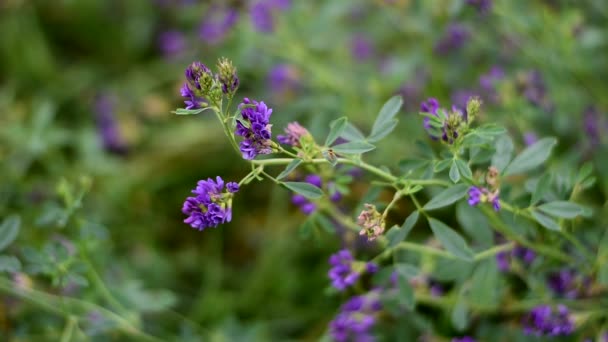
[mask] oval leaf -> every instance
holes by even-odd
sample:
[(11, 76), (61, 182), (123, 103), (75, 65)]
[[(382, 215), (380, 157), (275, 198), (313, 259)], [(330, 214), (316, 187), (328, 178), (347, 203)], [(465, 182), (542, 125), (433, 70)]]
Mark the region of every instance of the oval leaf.
[(311, 199), (316, 199), (322, 197), (323, 193), (321, 189), (309, 183), (305, 182), (283, 182), (282, 184), (292, 191), (305, 197)]
[(512, 154), (514, 149), (514, 145), (512, 139), (507, 135), (503, 135), (496, 140), (495, 147), (496, 151), (492, 158), (492, 166), (496, 167), (499, 171), (503, 171), (508, 164), (511, 160)]
[(454, 203), (460, 199), (464, 197), (468, 190), (468, 186), (465, 184), (458, 184), (443, 191), (431, 199), (424, 207), (425, 210), (431, 210), (447, 206)]
[(10, 272), (12, 273), (17, 272), (21, 270), (21, 263), (16, 257), (12, 256), (5, 255), (1, 255), (0, 258), (0, 272)]
[(379, 113), (373, 125), (371, 133), (368, 140), (373, 142), (377, 141), (381, 139), (387, 135), (396, 127), (397, 121), (395, 118), (403, 103), (402, 96), (396, 95), (391, 98), (384, 104)]
[(345, 127), (341, 135), (339, 136), (349, 141), (361, 141), (365, 139), (365, 137), (361, 132), (359, 129), (349, 122), (347, 122)]
[(567, 218), (571, 219), (583, 214), (585, 208), (575, 203), (564, 201), (556, 201), (554, 202), (546, 203), (539, 206), (538, 209), (549, 215), (560, 218)]
[(429, 218), (429, 223), (434, 235), (441, 243), (446, 250), (458, 258), (469, 261), (473, 260), (474, 254), (467, 244), (465, 240), (455, 231), (442, 222), (433, 218)]
[(541, 225), (546, 228), (550, 230), (559, 231), (560, 227), (558, 223), (552, 218), (540, 212), (532, 209), (531, 214), (536, 221)]
[(389, 240), (389, 247), (394, 247), (405, 239), (416, 223), (418, 219), (419, 215), (419, 211), (413, 211), (407, 218), (401, 227), (394, 227), (391, 231), (387, 232), (387, 237)]
[(348, 122), (346, 117), (342, 117), (335, 120), (330, 123), (330, 132), (329, 132), (325, 142), (325, 146), (330, 146), (344, 131)]
[(292, 171), (300, 165), (302, 161), (301, 159), (295, 159), (291, 161), (286, 167), (276, 178), (279, 180), (284, 178), (289, 175)]
[(458, 170), (461, 176), (467, 179), (472, 179), (472, 172), (470, 168), (467, 163), (464, 160), (458, 159), (455, 162), (458, 168)]
[(7, 217), (0, 226), (0, 250), (2, 250), (12, 243), (16, 238), (18, 234), (21, 222), (20, 216), (16, 215), (12, 215)]
[(455, 183), (457, 183), (460, 179), (460, 173), (458, 169), (458, 167), (455, 162), (453, 162), (450, 168), (449, 174), (449, 178)]
[(510, 175), (523, 173), (533, 169), (543, 164), (549, 157), (553, 148), (557, 143), (556, 138), (545, 138), (538, 141), (524, 150), (509, 164), (504, 173), (506, 175)]
[(337, 153), (348, 154), (361, 154), (375, 149), (375, 146), (366, 142), (362, 141), (353, 141), (351, 142), (343, 143), (332, 147), (333, 151)]

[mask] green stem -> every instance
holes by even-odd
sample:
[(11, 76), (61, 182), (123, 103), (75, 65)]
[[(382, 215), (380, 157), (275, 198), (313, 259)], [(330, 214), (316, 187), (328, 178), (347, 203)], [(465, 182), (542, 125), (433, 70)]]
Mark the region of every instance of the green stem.
[(384, 210), (382, 216), (385, 220), (388, 214), (388, 213), (396, 203), (401, 197), (402, 196), (400, 191), (396, 191), (393, 198), (391, 201)]
[(60, 339), (60, 342), (67, 342), (71, 341), (74, 330), (77, 326), (78, 320), (75, 316), (70, 315), (67, 320), (66, 325)]
[[(121, 316), (105, 308), (92, 303), (74, 298), (66, 297), (61, 297), (32, 289), (16, 288), (12, 282), (5, 278), (0, 278), (0, 291), (29, 302), (48, 311), (64, 317), (79, 316), (78, 312), (82, 315), (92, 312), (97, 312), (103, 315), (107, 319), (116, 323), (117, 329), (125, 334), (142, 341), (161, 342), (162, 340), (146, 333), (140, 330), (129, 321)], [(68, 312), (63, 309), (67, 305), (73, 308), (72, 312)]]

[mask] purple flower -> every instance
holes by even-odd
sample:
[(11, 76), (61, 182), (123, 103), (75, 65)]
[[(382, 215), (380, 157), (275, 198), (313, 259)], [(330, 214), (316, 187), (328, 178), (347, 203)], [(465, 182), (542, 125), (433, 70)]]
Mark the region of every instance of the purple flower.
[(454, 91), (451, 95), (451, 100), (453, 104), (453, 107), (455, 107), (464, 114), (465, 120), (467, 116), (466, 108), (467, 110), (467, 104), (471, 98), (478, 96), (475, 91), (464, 89), (462, 90), (458, 90)]
[(356, 282), (360, 274), (353, 269), (352, 266), (354, 259), (349, 250), (343, 249), (330, 256), (329, 263), (332, 267), (329, 271), (328, 275), (332, 282), (332, 286), (338, 290), (342, 291), (351, 286)]
[(557, 272), (550, 273), (547, 278), (547, 285), (556, 295), (570, 299), (575, 299), (580, 297), (586, 293), (590, 283), (590, 279), (582, 276), (572, 269), (563, 269)]
[(277, 135), (277, 139), (280, 143), (297, 147), (301, 147), (300, 140), (302, 137), (310, 134), (307, 129), (302, 126), (297, 122), (293, 122), (288, 124), (284, 130), (286, 134), (284, 135)]
[(569, 315), (568, 309), (563, 305), (559, 305), (556, 310), (547, 305), (542, 305), (534, 308), (523, 318), (524, 332), (527, 334), (533, 334), (537, 336), (563, 336), (570, 335), (574, 330), (574, 324)]
[(375, 314), (381, 310), (382, 306), (378, 298), (378, 291), (375, 290), (365, 295), (357, 296), (353, 297), (341, 307), (341, 310), (335, 318), (330, 323), (330, 334), (334, 341), (339, 342), (357, 341), (358, 342), (369, 342), (376, 341), (371, 331), (376, 321)]
[(468, 203), (470, 206), (474, 206), (478, 205), (481, 201), (481, 198), (483, 194), (482, 190), (477, 187), (473, 186), (469, 189), (468, 194), (469, 198), (468, 199)]
[(519, 90), (528, 101), (530, 103), (537, 107), (541, 108), (547, 111), (551, 111), (553, 109), (553, 105), (548, 98), (546, 85), (541, 73), (537, 70), (533, 70), (522, 76), (519, 77), (518, 83)]
[(601, 121), (600, 123), (601, 115), (595, 106), (590, 106), (585, 109), (583, 116), (583, 122), (584, 130), (589, 139), (592, 146), (596, 146), (600, 145), (601, 139)]
[(278, 64), (272, 68), (269, 72), (267, 77), (269, 86), (273, 93), (282, 94), (288, 94), (293, 92), (297, 90), (300, 86), (298, 69), (291, 65), (287, 64)]
[(182, 212), (188, 216), (184, 222), (201, 231), (209, 227), (216, 227), (220, 224), (231, 221), (232, 213), (232, 198), (234, 193), (238, 191), (238, 184), (231, 182), (225, 185), (227, 192), (224, 192), (224, 182), (222, 178), (218, 176), (215, 181), (211, 178), (199, 181), (196, 188), (192, 192), (196, 196), (187, 198), (183, 205)]
[(236, 23), (238, 19), (238, 12), (232, 8), (220, 6), (211, 6), (202, 21), (199, 29), (199, 33), (201, 40), (213, 45), (222, 41), (230, 30)]
[[(433, 114), (434, 116), (439, 117), (437, 113), (438, 110), (440, 105), (438, 100), (434, 98), (430, 98), (426, 101), (422, 102), (420, 106), (420, 111), (423, 113)], [(426, 130), (430, 130), (431, 128), (430, 122), (430, 118), (426, 117), (424, 117), (423, 122), (423, 126)]]
[(159, 35), (158, 42), (159, 48), (163, 55), (167, 58), (173, 58), (178, 56), (182, 54), (186, 47), (186, 41), (183, 35), (180, 31), (174, 30), (170, 30), (164, 32)]
[(240, 144), (240, 150), (244, 159), (251, 160), (260, 154), (269, 154), (272, 152), (271, 143), (271, 125), (269, 121), (273, 109), (268, 108), (264, 102), (259, 102), (245, 98), (240, 106), (242, 120), (237, 120), (236, 129), (235, 133), (244, 138)]
[(457, 338), (453, 338), (451, 342), (475, 342), (477, 341), (473, 338), (468, 336), (462, 336), (464, 337)]
[(492, 4), (492, 0), (466, 0), (466, 3), (471, 6), (476, 8), (478, 12), (482, 14), (486, 14), (490, 12), (492, 8), (493, 2)]
[(118, 125), (115, 116), (115, 104), (113, 98), (108, 95), (98, 95), (95, 101), (94, 108), (95, 106), (95, 117), (97, 126), (97, 130), (102, 142), (104, 149), (108, 152), (121, 155), (127, 153), (127, 145), (120, 133)]
[(368, 60), (372, 57), (374, 53), (374, 49), (372, 41), (365, 36), (361, 34), (357, 34), (352, 37), (351, 42), (351, 54), (356, 61), (361, 62)]
[(214, 76), (208, 67), (202, 63), (198, 61), (191, 63), (185, 71), (186, 81), (180, 90), (181, 96), (185, 98), (184, 102), (186, 105), (186, 109), (195, 109), (203, 107), (206, 103), (203, 97), (204, 95), (209, 93), (213, 85)]
[(529, 146), (537, 142), (538, 140), (538, 136), (533, 132), (526, 132), (523, 137), (524, 143), (527, 145), (525, 146)]
[(532, 250), (521, 246), (516, 246), (512, 251), (512, 255), (520, 260), (526, 264), (529, 265), (534, 261), (536, 257), (536, 253)]
[(452, 51), (459, 50), (467, 42), (470, 37), (469, 31), (462, 25), (457, 23), (452, 23), (454, 24), (449, 25), (446, 31), (441, 39), (436, 43), (434, 50), (436, 54), (443, 55), (448, 53)]
[(250, 15), (254, 28), (259, 32), (265, 33), (269, 33), (274, 31), (274, 23), (272, 13), (272, 6), (268, 2), (264, 1), (257, 1), (251, 6), (250, 11)]
[(496, 255), (496, 260), (498, 269), (502, 272), (507, 272), (510, 268), (510, 256), (508, 252), (501, 252), (497, 254)]

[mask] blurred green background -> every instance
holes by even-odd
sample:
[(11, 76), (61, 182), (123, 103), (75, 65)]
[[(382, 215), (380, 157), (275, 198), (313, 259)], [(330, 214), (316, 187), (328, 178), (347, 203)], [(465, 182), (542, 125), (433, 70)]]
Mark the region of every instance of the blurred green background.
[[(207, 116), (176, 117), (169, 112), (182, 104), (179, 94), (184, 69), (195, 59), (212, 66), (221, 55), (233, 60), (242, 83), (237, 96), (263, 100), (273, 108), (273, 134), (280, 134), (287, 123), (298, 119), (321, 141), (331, 120), (345, 115), (363, 129), (369, 129), (381, 104), (394, 94), (403, 94), (405, 103), (397, 131), (380, 144), (371, 161), (392, 166), (415, 151), (414, 140), (426, 138), (417, 112), (420, 101), (435, 96), (447, 107), (463, 93), (480, 91), (480, 78), (498, 65), (505, 75), (493, 84), (498, 101), (486, 100), (482, 122), (496, 121), (508, 127), (521, 147), (526, 134), (558, 136), (565, 163), (596, 159), (597, 168), (608, 172), (608, 166), (598, 158), (605, 152), (608, 79), (608, 4), (604, 1), (495, 1), (491, 13), (481, 14), (463, 1), (378, 0), (330, 1), (276, 1), (260, 12), (255, 1), (224, 1), (4, 0), (0, 6), (0, 217), (18, 213), (22, 221), (19, 237), (9, 250), (20, 257), (26, 273), (35, 255), (50, 245), (75, 245), (86, 252), (86, 268), (76, 267), (84, 255), (66, 256), (66, 269), (30, 273), (34, 286), (54, 294), (64, 293), (101, 304), (109, 302), (98, 286), (69, 286), (93, 268), (126, 312), (138, 316), (145, 330), (166, 340), (264, 340), (315, 339), (322, 335), (342, 299), (326, 295), (327, 257), (342, 246), (338, 238), (321, 229), (303, 240), (297, 232), (305, 217), (290, 205), (287, 190), (256, 182), (242, 189), (235, 199), (232, 223), (199, 233), (182, 223), (181, 204), (199, 179), (221, 175), (224, 179), (237, 181), (248, 172), (248, 165), (233, 153), (215, 118)], [(58, 340), (65, 321), (34, 306), (5, 301), (0, 308), (0, 335), (16, 341)], [(103, 326), (93, 318), (79, 329), (98, 340), (130, 340), (111, 326)], [(466, 40), (441, 52), (437, 46), (442, 39), (450, 39), (450, 26), (455, 23), (464, 27)], [(355, 204), (367, 189), (356, 184), (347, 200)], [(595, 196), (606, 196), (608, 178), (601, 181)], [(535, 70), (542, 76), (541, 86), (532, 74)], [(80, 202), (79, 192), (89, 189)]]

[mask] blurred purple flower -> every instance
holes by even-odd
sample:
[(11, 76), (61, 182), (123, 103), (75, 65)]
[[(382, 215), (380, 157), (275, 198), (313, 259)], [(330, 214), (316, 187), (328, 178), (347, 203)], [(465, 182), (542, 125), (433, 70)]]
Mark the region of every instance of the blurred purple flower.
[(158, 42), (159, 48), (163, 55), (167, 58), (174, 58), (180, 56), (184, 51), (186, 47), (186, 40), (184, 36), (180, 31), (174, 30), (171, 30), (163, 32), (159, 35)]
[(278, 64), (271, 69), (268, 74), (267, 78), (270, 89), (273, 94), (279, 94), (283, 95), (292, 93), (296, 91), (300, 86), (300, 76), (298, 70), (295, 66), (287, 64)]
[(229, 7), (212, 5), (201, 22), (199, 29), (200, 38), (207, 43), (212, 45), (217, 44), (224, 40), (229, 31), (238, 21), (238, 12), (234, 9)]
[(360, 275), (357, 271), (354, 270), (352, 266), (354, 259), (350, 251), (345, 248), (330, 256), (329, 261), (330, 266), (332, 266), (328, 273), (329, 278), (332, 282), (332, 286), (339, 291), (343, 291), (347, 288), (355, 284)]
[(290, 145), (296, 147), (301, 147), (300, 140), (302, 137), (310, 134), (308, 130), (297, 122), (288, 123), (287, 127), (284, 129), (285, 135), (278, 135), (277, 140), (282, 144)]
[(467, 118), (467, 114), (466, 110), (469, 99), (473, 98), (478, 96), (477, 92), (471, 90), (465, 89), (460, 89), (462, 90), (457, 90), (452, 93), (451, 97), (451, 101), (454, 107), (455, 107), (459, 110), (464, 113), (464, 117)]
[(596, 146), (600, 145), (602, 132), (601, 114), (595, 106), (588, 106), (583, 113), (583, 122), (584, 130), (592, 146)]
[(334, 341), (339, 342), (357, 341), (358, 342), (371, 342), (376, 340), (370, 331), (375, 324), (376, 320), (375, 315), (382, 309), (382, 305), (379, 299), (379, 295), (378, 290), (373, 290), (367, 294), (353, 297), (342, 306), (341, 310), (335, 318), (331, 321), (329, 326), (330, 334)]
[(537, 142), (538, 140), (538, 136), (533, 132), (526, 132), (523, 137), (524, 142), (526, 146), (529, 146)]
[(490, 12), (492, 8), (493, 4), (492, 0), (466, 0), (466, 3), (471, 6), (476, 8), (478, 12), (482, 14), (486, 14)]
[(477, 341), (473, 338), (468, 336), (462, 336), (464, 337), (457, 338), (453, 338), (451, 342), (475, 342)]
[(572, 334), (574, 330), (574, 324), (570, 316), (567, 308), (563, 305), (559, 305), (556, 310), (547, 305), (542, 305), (534, 308), (523, 318), (524, 332), (527, 334), (533, 334), (537, 336), (564, 336)]
[(484, 100), (490, 103), (499, 103), (499, 98), (496, 85), (500, 81), (505, 77), (504, 72), (502, 68), (498, 66), (494, 66), (485, 74), (481, 75), (479, 79), (480, 91)]
[(274, 31), (274, 17), (277, 11), (283, 11), (288, 10), (291, 6), (291, 0), (258, 0), (250, 6), (249, 12), (252, 23), (255, 29), (259, 32), (266, 33), (270, 33)]
[(108, 152), (121, 155), (126, 154), (128, 149), (125, 141), (120, 133), (118, 125), (115, 116), (115, 101), (110, 95), (104, 94), (99, 94), (95, 100), (94, 107), (95, 119), (98, 133), (101, 139), (103, 147)]
[(374, 52), (374, 48), (373, 43), (369, 38), (362, 34), (355, 34), (352, 38), (350, 44), (351, 55), (355, 60), (359, 62), (363, 62), (369, 60), (373, 56)]
[(448, 26), (444, 34), (437, 43), (434, 48), (435, 53), (440, 55), (444, 55), (453, 51), (458, 50), (463, 47), (465, 43), (469, 40), (470, 34), (466, 27), (461, 24), (457, 23), (453, 23)]
[(518, 87), (521, 94), (527, 99), (529, 103), (546, 111), (550, 111), (553, 109), (553, 105), (548, 97), (546, 85), (541, 73), (537, 70), (532, 70), (525, 74), (518, 77)]

